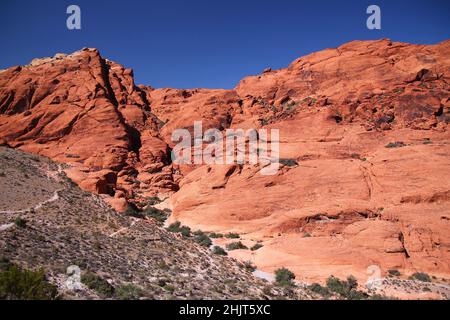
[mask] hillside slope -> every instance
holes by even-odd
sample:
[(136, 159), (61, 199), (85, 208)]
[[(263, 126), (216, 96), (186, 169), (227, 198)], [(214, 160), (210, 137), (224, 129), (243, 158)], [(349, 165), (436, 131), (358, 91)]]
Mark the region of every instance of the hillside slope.
[(299, 288), (291, 290), (281, 288), (255, 277), (242, 265), (231, 259), (213, 254), (210, 249), (200, 246), (191, 239), (167, 231), (151, 219), (138, 219), (115, 212), (98, 196), (83, 191), (66, 177), (60, 166), (47, 159), (6, 148), (0, 146), (0, 197), (1, 201), (0, 216), (0, 242), (1, 262), (7, 260), (25, 268), (34, 270), (43, 267), (50, 282), (57, 285), (62, 298), (73, 299), (121, 298), (122, 296), (104, 295), (104, 291), (97, 292), (84, 285), (78, 290), (71, 290), (66, 284), (68, 279), (67, 268), (71, 266), (79, 266), (82, 277), (93, 274), (107, 281), (119, 292), (125, 284), (140, 288), (138, 298), (149, 299), (273, 299), (277, 297), (289, 297), (297, 300), (313, 296)]

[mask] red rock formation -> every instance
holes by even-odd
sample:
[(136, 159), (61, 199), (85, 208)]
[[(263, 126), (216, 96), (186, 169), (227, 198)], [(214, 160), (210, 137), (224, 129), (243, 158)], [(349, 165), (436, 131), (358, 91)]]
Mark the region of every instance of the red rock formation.
[[(268, 272), (282, 266), (292, 269), (300, 279), (311, 281), (322, 280), (330, 275), (345, 276), (352, 274), (363, 280), (367, 279), (366, 268), (377, 264), (382, 270), (399, 269), (406, 273), (425, 271), (440, 277), (450, 277), (450, 151), (448, 123), (450, 119), (450, 41), (429, 46), (380, 41), (352, 41), (336, 49), (329, 49), (297, 59), (288, 68), (279, 70), (266, 69), (262, 74), (243, 79), (234, 90), (195, 89), (191, 90), (159, 89), (134, 85), (132, 71), (102, 58), (95, 49), (85, 49), (71, 55), (32, 61), (30, 66), (16, 67), (0, 72), (0, 143), (43, 155), (71, 166), (67, 171), (70, 177), (86, 190), (111, 195), (106, 199), (118, 209), (126, 210), (126, 199), (136, 202), (155, 194), (171, 195), (170, 203), (174, 210), (171, 219), (206, 231), (239, 232), (247, 244), (262, 241), (264, 247), (256, 251), (236, 250), (231, 255), (253, 261), (260, 268)], [(284, 165), (276, 176), (259, 176), (260, 167), (247, 165), (232, 168), (220, 166), (173, 166), (170, 159), (172, 130), (180, 128), (192, 129), (194, 121), (203, 120), (203, 128), (280, 128), (281, 157), (299, 163), (293, 166)], [(399, 148), (385, 148), (388, 143), (399, 142)]]

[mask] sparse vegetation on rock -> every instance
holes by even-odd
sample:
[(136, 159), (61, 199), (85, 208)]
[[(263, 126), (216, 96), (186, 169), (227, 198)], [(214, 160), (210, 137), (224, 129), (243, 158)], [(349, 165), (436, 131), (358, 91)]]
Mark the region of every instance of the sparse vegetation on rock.
[(264, 246), (260, 243), (257, 243), (251, 247), (250, 250), (252, 251), (256, 251), (263, 247)]
[(412, 275), (411, 275), (410, 279), (415, 280), (421, 281), (424, 282), (432, 282), (431, 278), (427, 273), (421, 272), (417, 272)]
[(244, 249), (248, 249), (242, 242), (238, 241), (239, 242), (234, 242), (227, 244), (226, 248), (230, 251), (235, 250)]
[(33, 271), (22, 269), (15, 265), (12, 264), (0, 271), (0, 300), (55, 300), (58, 296), (57, 287), (47, 281), (44, 270)]
[(15, 225), (19, 227), (20, 228), (26, 228), (27, 224), (27, 221), (24, 219), (20, 217), (17, 217), (14, 221)]
[(194, 240), (201, 245), (206, 247), (210, 247), (212, 244), (212, 242), (208, 235), (203, 232), (199, 230), (199, 231), (194, 232)]
[(227, 253), (222, 247), (218, 246), (214, 246), (212, 252), (213, 250), (213, 253), (217, 255), (221, 255), (226, 256), (227, 254)]
[(399, 148), (404, 147), (407, 145), (403, 142), (399, 141), (395, 142), (388, 143), (385, 147), (388, 148)]
[(118, 299), (123, 300), (138, 300), (145, 295), (145, 294), (144, 290), (140, 287), (130, 283), (128, 284), (123, 284), (117, 287), (115, 291), (115, 295)]
[(327, 280), (326, 284), (329, 291), (337, 294), (341, 296), (342, 298), (352, 300), (359, 300), (368, 298), (370, 296), (366, 293), (358, 290), (357, 291), (358, 285), (357, 279), (352, 276), (348, 276), (346, 281), (341, 280), (331, 275)]
[(240, 235), (236, 233), (229, 233), (225, 235), (225, 238), (234, 239), (239, 239), (240, 237)]
[(295, 278), (295, 274), (288, 269), (286, 268), (280, 268), (275, 271), (275, 277), (276, 283), (282, 286), (291, 286), (293, 285), (293, 281)]
[(115, 290), (114, 286), (113, 286), (107, 281), (101, 277), (91, 272), (89, 272), (81, 276), (81, 282), (87, 286), (88, 288), (93, 290), (97, 293), (102, 297), (105, 298), (109, 298), (113, 297)]
[(389, 276), (394, 277), (399, 277), (401, 275), (400, 271), (399, 271), (396, 269), (392, 269), (388, 270), (388, 272)]

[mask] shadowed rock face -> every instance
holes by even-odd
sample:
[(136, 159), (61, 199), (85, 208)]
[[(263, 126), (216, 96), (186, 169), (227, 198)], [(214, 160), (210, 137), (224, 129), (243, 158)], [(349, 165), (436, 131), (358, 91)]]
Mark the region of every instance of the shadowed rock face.
[[(428, 46), (381, 41), (353, 41), (336, 49), (329, 49), (297, 59), (287, 69), (271, 70), (243, 79), (234, 90), (188, 89), (155, 89), (134, 84), (132, 71), (101, 57), (96, 49), (85, 49), (71, 55), (32, 61), (30, 66), (10, 68), (0, 73), (0, 137), (3, 143), (71, 165), (68, 175), (84, 189), (102, 194), (116, 209), (125, 210), (129, 201), (137, 203), (152, 195), (167, 195), (174, 212), (171, 219), (205, 231), (238, 232), (249, 245), (262, 240), (263, 247), (257, 251), (235, 250), (230, 255), (255, 262), (260, 269), (270, 272), (283, 265), (295, 272), (300, 280), (320, 281), (332, 274), (339, 276), (355, 275), (359, 279), (367, 280), (366, 268), (371, 265), (379, 265), (382, 272), (396, 268), (407, 274), (417, 271), (429, 272), (439, 277), (450, 277), (450, 213), (450, 155), (448, 123), (450, 119), (449, 79), (450, 71), (450, 41)], [(170, 159), (172, 130), (180, 128), (191, 129), (195, 121), (202, 120), (204, 128), (280, 128), (280, 157), (299, 165), (285, 165), (276, 176), (260, 176), (258, 166), (245, 165), (233, 170), (219, 166), (174, 166)]]

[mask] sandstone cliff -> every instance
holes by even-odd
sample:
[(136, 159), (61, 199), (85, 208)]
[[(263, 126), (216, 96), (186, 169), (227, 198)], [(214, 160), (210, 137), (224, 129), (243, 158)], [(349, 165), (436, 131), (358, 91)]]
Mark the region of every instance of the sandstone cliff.
[[(355, 41), (334, 49), (329, 49), (300, 58), (282, 70), (265, 69), (262, 74), (245, 78), (232, 90), (193, 89), (189, 90), (161, 89), (134, 85), (133, 71), (105, 59), (94, 49), (85, 49), (67, 56), (63, 55), (34, 61), (28, 66), (10, 68), (0, 73), (0, 138), (3, 144), (69, 164), (68, 175), (83, 188), (100, 194), (117, 209), (125, 210), (128, 202), (139, 205), (151, 196), (171, 197), (165, 202), (173, 208), (172, 221), (178, 220), (194, 228), (224, 233), (236, 231), (249, 246), (259, 242), (264, 246), (257, 251), (237, 250), (230, 254), (239, 258), (253, 261), (261, 269), (269, 272), (281, 266), (289, 267), (304, 281), (323, 280), (331, 274), (339, 276), (355, 275), (360, 279), (367, 279), (367, 266), (378, 265), (384, 275), (388, 269), (398, 269), (407, 275), (420, 270), (447, 279), (450, 275), (450, 152), (448, 123), (450, 119), (450, 40), (430, 46), (381, 41)], [(175, 166), (170, 162), (171, 134), (175, 128), (192, 128), (194, 121), (203, 120), (203, 128), (280, 128), (282, 168), (276, 176), (260, 176), (259, 167), (247, 165), (230, 168), (221, 166)]]

